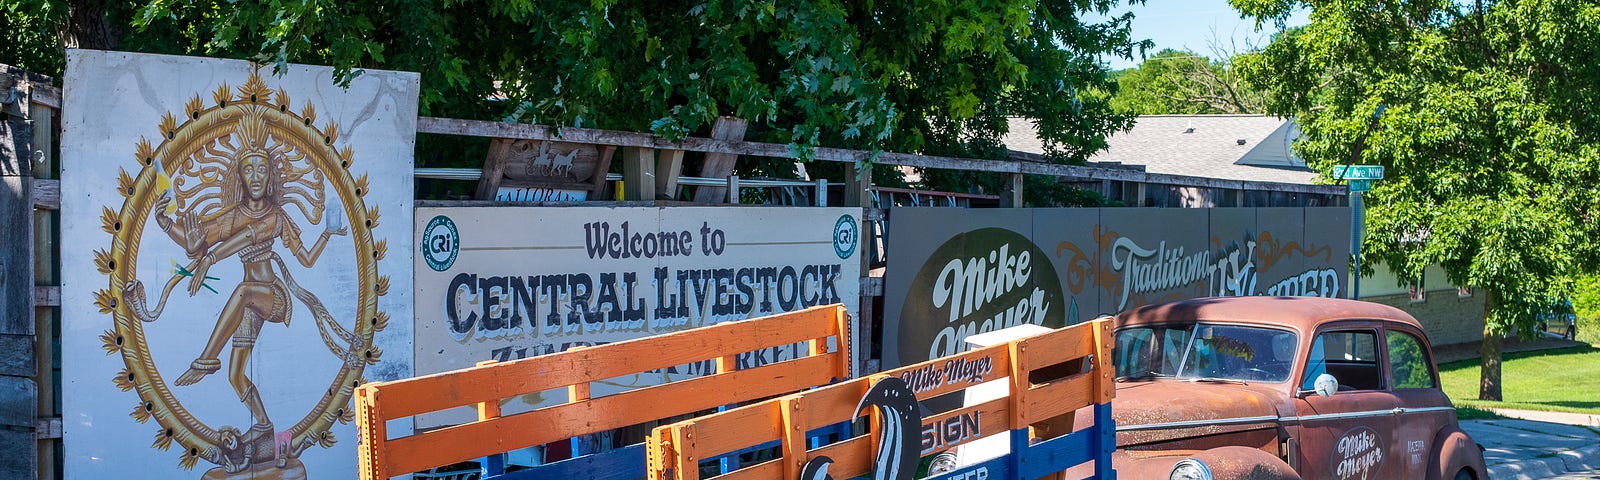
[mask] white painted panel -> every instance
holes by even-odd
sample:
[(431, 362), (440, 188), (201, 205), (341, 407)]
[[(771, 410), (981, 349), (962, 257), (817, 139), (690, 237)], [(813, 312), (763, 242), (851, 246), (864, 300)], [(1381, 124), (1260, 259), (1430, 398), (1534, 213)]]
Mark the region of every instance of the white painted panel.
[[(245, 61), (75, 50), (68, 52), (62, 121), (63, 425), (67, 478), (353, 478), (357, 472), (351, 394), (355, 382), (411, 377), (412, 166), (419, 76), (415, 74), (367, 70), (345, 89), (333, 83), (331, 68), (290, 65), (281, 77)], [(177, 272), (202, 272), (203, 286)], [(172, 208), (161, 208), (163, 196), (176, 198)], [(387, 315), (387, 328), (374, 321)]]

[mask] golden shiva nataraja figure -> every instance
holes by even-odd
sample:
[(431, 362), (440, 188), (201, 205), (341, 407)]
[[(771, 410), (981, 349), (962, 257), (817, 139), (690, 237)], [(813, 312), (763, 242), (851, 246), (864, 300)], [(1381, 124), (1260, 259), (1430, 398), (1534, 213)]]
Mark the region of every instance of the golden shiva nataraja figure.
[[(153, 417), (163, 426), (153, 446), (164, 451), (175, 441), (187, 448), (179, 465), (190, 469), (200, 459), (219, 465), (203, 478), (305, 478), (305, 468), (296, 458), (312, 445), (332, 446), (335, 440), (329, 430), (333, 421), (351, 422), (350, 398), (365, 365), (377, 362), (381, 352), (372, 344), (373, 334), (382, 329), (388, 317), (376, 309), (376, 299), (388, 290), (388, 278), (377, 275), (376, 262), (385, 256), (385, 242), (371, 238), (379, 214), (360, 200), (368, 192), (365, 174), (356, 179), (348, 172), (354, 156), (350, 148), (336, 150), (337, 124), (314, 128), (315, 110), (309, 103), (298, 113), (290, 111), (287, 92), (270, 90), (256, 73), (236, 92), (224, 85), (213, 95), (216, 105), (206, 108), (197, 96), (187, 104), (187, 119), (181, 126), (171, 114), (162, 119), (163, 142), (154, 149), (141, 140), (137, 154), (143, 169), (136, 177), (122, 172), (120, 192), (127, 199), (120, 213), (104, 209), (102, 221), (115, 238), (110, 252), (96, 251), (96, 264), (111, 277), (111, 289), (98, 292), (97, 305), (116, 319), (116, 328), (102, 335), (108, 352), (122, 352), (127, 367), (115, 380), (123, 390), (137, 390), (143, 402), (130, 415), (141, 423)], [(212, 283), (224, 281), (207, 273), (229, 257), (238, 259), (244, 276), (236, 283), (200, 352), (172, 384), (190, 386), (223, 369), (222, 352), (228, 346), (226, 378), (253, 421), (246, 429), (228, 426), (212, 429), (180, 405), (155, 368), (143, 325), (160, 319), (172, 292), (183, 283), (189, 297), (217, 292)], [(317, 406), (289, 428), (278, 432), (252, 375), (251, 354), (266, 324), (290, 325), (295, 302), (311, 313), (326, 348), (338, 359), (340, 369)], [(354, 315), (341, 323), (314, 293), (300, 285), (274, 246), (280, 243), (306, 270), (319, 271), (318, 262), (333, 237), (354, 236), (356, 256), (338, 269), (354, 267), (360, 282)], [(188, 258), (166, 280), (153, 309), (146, 300), (146, 290), (135, 269), (143, 227), (151, 220)], [(299, 221), (324, 227), (308, 248)], [(186, 321), (196, 313), (192, 309), (162, 323)], [(269, 366), (276, 370), (296, 370), (291, 366)]]

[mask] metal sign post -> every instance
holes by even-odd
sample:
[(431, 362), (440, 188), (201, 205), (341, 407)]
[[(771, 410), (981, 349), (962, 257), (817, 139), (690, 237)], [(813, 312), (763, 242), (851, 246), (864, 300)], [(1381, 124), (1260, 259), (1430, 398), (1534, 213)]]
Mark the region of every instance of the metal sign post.
[(1364, 233), (1364, 207), (1362, 199), (1362, 190), (1356, 190), (1353, 186), (1350, 193), (1353, 221), (1351, 251), (1353, 261), (1352, 280), (1351, 299), (1359, 299), (1361, 275), (1361, 263), (1362, 241)]
[(1362, 239), (1364, 232), (1364, 206), (1362, 200), (1362, 192), (1371, 191), (1372, 182), (1384, 178), (1384, 167), (1380, 165), (1352, 165), (1365, 147), (1366, 138), (1378, 124), (1387, 106), (1380, 103), (1374, 112), (1365, 132), (1357, 139), (1348, 165), (1335, 165), (1331, 173), (1336, 183), (1340, 181), (1348, 181), (1349, 192), (1352, 211), (1352, 237), (1351, 252), (1353, 261), (1351, 299), (1359, 299), (1361, 273), (1360, 269), (1361, 263)]

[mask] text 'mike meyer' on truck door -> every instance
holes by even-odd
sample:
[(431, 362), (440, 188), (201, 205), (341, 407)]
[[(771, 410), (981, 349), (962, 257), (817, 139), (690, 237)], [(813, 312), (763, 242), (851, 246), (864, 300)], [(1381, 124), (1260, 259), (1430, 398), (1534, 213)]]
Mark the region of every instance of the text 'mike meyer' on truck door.
[[(816, 306), (842, 302), (854, 315), (859, 297), (859, 208), (695, 207), (467, 207), (418, 209), (415, 220), (421, 250), (416, 260), (417, 338), (418, 375), (464, 368), (485, 360), (512, 360)], [(715, 364), (704, 362), (594, 383), (594, 396), (715, 372)], [(750, 352), (737, 357), (740, 368), (794, 358), (796, 346)], [(520, 397), (505, 407), (508, 414), (566, 399), (564, 391)], [(463, 410), (423, 416), (419, 428), (471, 420), (472, 411)]]
[(1154, 303), (1192, 297), (1269, 295), (1343, 297), (1350, 250), (1350, 209), (1341, 207), (1295, 208), (1138, 209), (1132, 208), (1026, 209), (896, 208), (887, 238), (888, 266), (885, 277), (884, 368), (907, 365), (964, 351), (965, 337), (1027, 323), (1054, 328)]
[(343, 87), (335, 82), (332, 68), (288, 64), (281, 73), (244, 61), (69, 49), (65, 77), (62, 150), (62, 355), (65, 476), (70, 479), (162, 478), (344, 479), (356, 476), (353, 391), (360, 383), (411, 377), (412, 168), (419, 76), (413, 73), (366, 70)]

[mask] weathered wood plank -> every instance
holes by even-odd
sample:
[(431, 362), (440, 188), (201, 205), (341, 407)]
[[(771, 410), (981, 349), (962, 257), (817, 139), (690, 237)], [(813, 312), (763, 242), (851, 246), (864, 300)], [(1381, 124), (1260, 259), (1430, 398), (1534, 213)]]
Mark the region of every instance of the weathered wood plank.
[[(0, 176), (0, 224), (8, 227), (0, 229), (0, 334), (34, 335), (34, 292), (32, 287), (34, 283), (32, 242), (33, 210), (31, 195), (29, 189), (31, 178), (16, 176)], [(13, 352), (31, 356), (31, 351)]]
[(9, 176), (32, 177), (33, 143), (33, 131), (32, 126), (28, 121), (15, 118), (9, 118), (0, 113), (0, 175)]
[(52, 86), (35, 83), (31, 85), (32, 91), (32, 103), (36, 105), (45, 107), (59, 111), (61, 108), (61, 90)]
[(683, 150), (661, 150), (657, 152), (658, 158), (656, 169), (656, 185), (657, 199), (671, 200), (677, 198), (678, 181), (681, 174), (683, 161), (685, 153)]
[(591, 178), (590, 200), (607, 200), (601, 196), (606, 194), (607, 176), (617, 147), (608, 145), (601, 148), (599, 158), (594, 175)]
[(656, 188), (657, 182), (654, 157), (654, 150), (640, 147), (625, 147), (623, 153), (624, 201), (654, 200), (656, 196)]
[(1007, 175), (1007, 181), (1004, 187), (1004, 195), (1002, 195), (1000, 205), (1003, 208), (1020, 208), (1024, 206), (1024, 191), (1025, 175), (1020, 173), (1016, 173)]
[[(699, 177), (712, 178), (724, 178), (732, 174), (738, 158), (738, 154), (722, 152), (707, 152), (699, 173)], [(713, 140), (741, 141), (747, 129), (748, 122), (737, 118), (724, 116), (718, 118), (713, 125), (711, 135)], [(694, 201), (700, 203), (721, 203), (725, 197), (732, 199), (737, 198), (737, 193), (730, 195), (724, 187), (702, 186), (696, 188)], [(738, 203), (736, 200), (727, 203)]]
[(0, 74), (0, 116), (6, 115), (23, 118), (30, 118), (29, 111), (32, 104), (30, 100), (30, 83), (14, 75)]
[[(1220, 188), (1262, 190), (1331, 195), (1344, 195), (1347, 187), (1336, 185), (1317, 185), (1231, 180), (1149, 173), (1133, 169), (1067, 165), (1046, 163), (1041, 156), (1023, 153), (1013, 155), (1019, 160), (989, 160), (931, 156), (891, 152), (882, 152), (876, 163), (927, 168), (1048, 175), (1077, 180), (1096, 181), (1106, 180)], [(418, 132), (456, 135), (566, 141), (621, 146), (631, 146), (725, 154), (787, 158), (791, 157), (788, 145), (742, 141), (730, 141), (693, 137), (672, 141), (646, 133), (570, 128), (561, 129), (559, 136), (552, 128), (546, 126), (428, 117), (418, 119)], [(814, 160), (854, 163), (871, 157), (868, 151), (829, 148), (816, 148)]]
[(48, 108), (33, 108), (32, 113), (33, 144), (35, 153), (38, 157), (32, 168), (32, 174), (36, 179), (50, 177), (54, 168), (55, 163), (58, 159), (54, 158), (52, 147), (55, 142), (55, 125), (56, 111)]
[(6, 455), (0, 455), (0, 478), (17, 479), (31, 479), (37, 477), (37, 458), (35, 454), (35, 448), (38, 442), (34, 437), (36, 433), (27, 429), (14, 430), (10, 429), (0, 429), (0, 451), (5, 451)]
[[(469, 136), (539, 140), (550, 140), (607, 145), (619, 147), (640, 147), (660, 149), (671, 149), (700, 152), (788, 158), (789, 153), (788, 145), (738, 141), (729, 141), (692, 137), (674, 141), (646, 133), (615, 131), (565, 127), (558, 131), (548, 126), (432, 117), (420, 117), (418, 121), (418, 132)], [(819, 159), (836, 160), (840, 157), (852, 155), (859, 151), (818, 148)], [(866, 152), (859, 152), (862, 159), (866, 158)], [(826, 153), (828, 158), (821, 158)]]
[(0, 426), (33, 428), (36, 420), (35, 409), (36, 386), (32, 378), (17, 376), (0, 376)]
[[(15, 352), (8, 354), (0, 354), (0, 375), (23, 377), (32, 377), (36, 375), (37, 367), (36, 359), (32, 354), (35, 347), (34, 341), (36, 337), (32, 335), (20, 335), (0, 334), (0, 352)], [(26, 353), (26, 355), (16, 354), (14, 353)]]
[(57, 307), (61, 306), (61, 290), (59, 286), (33, 286), (33, 299), (35, 307)]
[(62, 421), (60, 417), (53, 417), (45, 419), (38, 419), (35, 424), (35, 438), (40, 439), (57, 439), (62, 438)]
[(856, 164), (850, 164), (845, 167), (845, 188), (843, 206), (864, 207), (873, 207), (871, 198), (872, 182), (872, 173), (871, 168), (860, 169)]
[(480, 200), (493, 200), (504, 177), (505, 166), (512, 153), (512, 147), (516, 140), (503, 138), (494, 138), (491, 142), (474, 198)]

